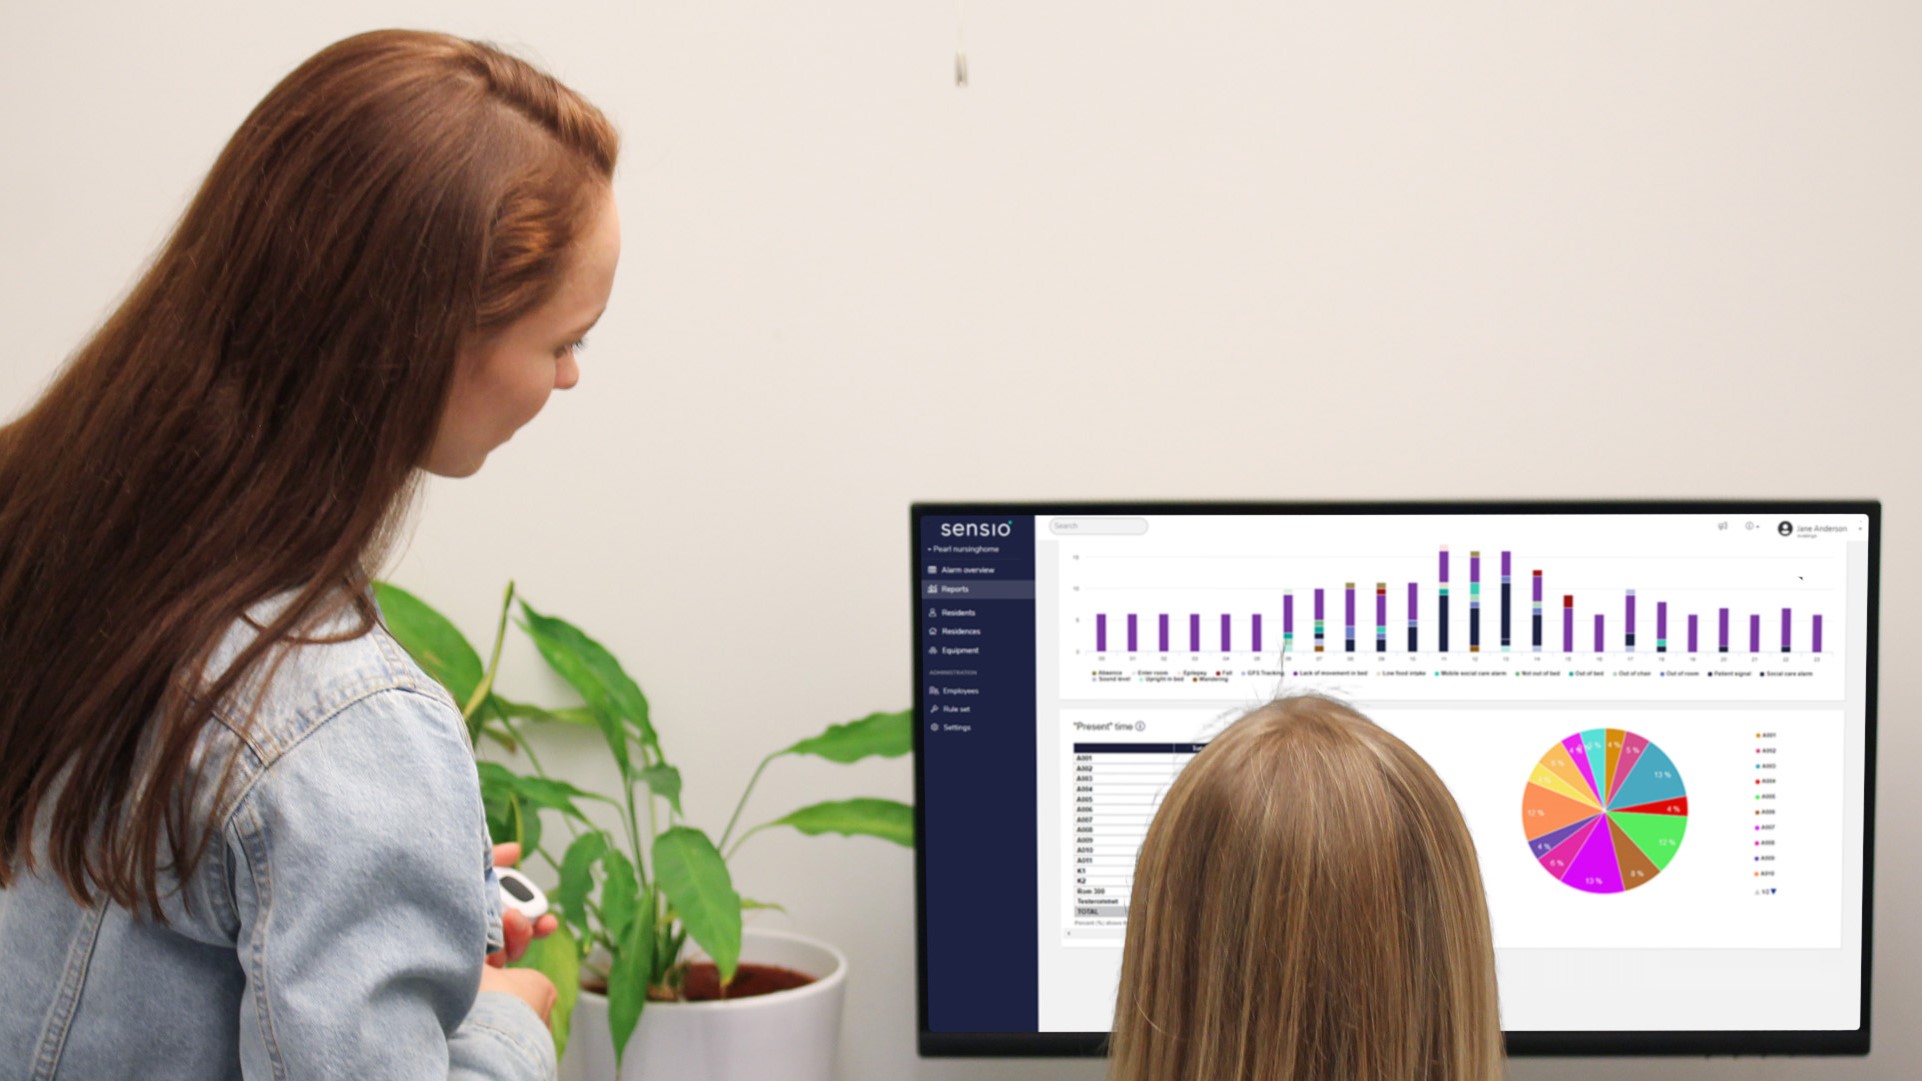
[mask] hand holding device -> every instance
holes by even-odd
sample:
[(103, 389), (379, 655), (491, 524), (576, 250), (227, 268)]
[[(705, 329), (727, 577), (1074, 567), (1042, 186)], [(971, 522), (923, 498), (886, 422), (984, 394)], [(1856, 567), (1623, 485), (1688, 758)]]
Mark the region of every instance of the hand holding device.
[(544, 893), (528, 878), (512, 868), (499, 867), (494, 870), (499, 884), (500, 897), (503, 910), (513, 910), (522, 913), (531, 925), (548, 912), (549, 903)]
[[(487, 955), (487, 964), (497, 968), (520, 958), (532, 940), (552, 933), (559, 925), (540, 889), (520, 874), (506, 870), (520, 858), (520, 846), (514, 842), (493, 846), (491, 863), (486, 876), (486, 888), (498, 891), (502, 917), (502, 947)], [(512, 886), (503, 885), (503, 878), (511, 874), (516, 880)]]

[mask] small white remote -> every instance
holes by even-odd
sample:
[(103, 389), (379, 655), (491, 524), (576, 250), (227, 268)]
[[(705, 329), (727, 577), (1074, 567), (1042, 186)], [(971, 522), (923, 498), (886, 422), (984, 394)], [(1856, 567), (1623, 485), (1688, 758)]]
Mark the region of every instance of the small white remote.
[(512, 868), (501, 867), (493, 869), (499, 885), (501, 903), (504, 909), (511, 909), (521, 912), (532, 923), (548, 912), (550, 904), (544, 893), (528, 878)]

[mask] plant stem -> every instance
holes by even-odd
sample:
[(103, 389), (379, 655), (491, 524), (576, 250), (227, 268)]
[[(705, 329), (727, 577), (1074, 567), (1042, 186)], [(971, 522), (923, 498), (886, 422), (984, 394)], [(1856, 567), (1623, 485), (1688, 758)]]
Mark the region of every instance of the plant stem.
[(733, 846), (725, 851), (723, 855), (723, 861), (731, 860), (734, 854), (751, 837), (773, 823), (766, 823), (746, 831)]
[(649, 889), (649, 879), (639, 838), (638, 819), (635, 807), (632, 778), (628, 778), (626, 785), (626, 822), (633, 851), (633, 863), (639, 877), (639, 884), (643, 890)]
[(497, 718), (527, 755), (538, 776), (544, 779), (551, 779), (543, 767), (532, 747), (523, 734), (504, 713), (497, 711)]
[(583, 938), (584, 954), (589, 951), (594, 943), (598, 942), (611, 951), (615, 946), (605, 935), (597, 933), (593, 928), (597, 926), (604, 929), (606, 925), (605, 918), (600, 907), (593, 900), (584, 898), (583, 902), (594, 921), (586, 927), (586, 933)]
[(510, 580), (507, 587), (489, 662), (482, 680), (462, 710), (463, 719), (472, 717), (490, 694), (497, 671), (509, 613), (516, 585)]
[[(504, 714), (497, 711), (497, 717), (521, 748), (524, 749), (537, 775), (545, 780), (553, 780), (545, 770), (524, 734)], [(578, 838), (581, 832), (570, 815), (563, 813), (561, 819), (570, 833), (570, 840)]]
[(762, 773), (772, 760), (786, 752), (776, 752), (763, 759), (752, 776), (725, 829), (717, 847), (725, 848), (727, 841), (739, 819), (750, 794)]

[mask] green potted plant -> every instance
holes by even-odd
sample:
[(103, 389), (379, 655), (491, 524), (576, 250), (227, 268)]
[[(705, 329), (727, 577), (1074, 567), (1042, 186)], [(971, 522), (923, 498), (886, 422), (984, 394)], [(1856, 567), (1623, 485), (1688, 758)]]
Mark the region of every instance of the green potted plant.
[[(556, 877), (550, 895), (562, 923), (555, 933), (534, 943), (520, 964), (545, 971), (560, 992), (551, 1023), (566, 1075), (599, 1080), (731, 1081), (735, 1078), (824, 1080), (831, 1075), (846, 965), (838, 950), (802, 936), (743, 928), (743, 911), (777, 907), (738, 895), (727, 861), (751, 835), (776, 827), (877, 837), (909, 847), (913, 842), (913, 809), (897, 800), (863, 798), (823, 801), (735, 833), (755, 784), (769, 764), (786, 755), (808, 755), (842, 763), (907, 754), (911, 747), (911, 713), (875, 713), (787, 745), (761, 760), (717, 841), (682, 817), (680, 773), (665, 754), (644, 693), (608, 650), (572, 624), (520, 602), (518, 624), (548, 664), (583, 699), (579, 705), (552, 708), (509, 700), (494, 691), (501, 648), (517, 597), (508, 584), (487, 663), (449, 620), (409, 592), (382, 581), (374, 589), (388, 630), (459, 703), (475, 748), (482, 793), (493, 841), (521, 843), (523, 867), (543, 859)], [(524, 737), (527, 725), (588, 725), (601, 733), (620, 775), (620, 790), (611, 795), (586, 791), (547, 772)], [(597, 801), (611, 809), (619, 828), (599, 829), (582, 808)], [(478, 754), (489, 742), (528, 764), (528, 773)], [(568, 835), (556, 859), (542, 817), (558, 820)]]

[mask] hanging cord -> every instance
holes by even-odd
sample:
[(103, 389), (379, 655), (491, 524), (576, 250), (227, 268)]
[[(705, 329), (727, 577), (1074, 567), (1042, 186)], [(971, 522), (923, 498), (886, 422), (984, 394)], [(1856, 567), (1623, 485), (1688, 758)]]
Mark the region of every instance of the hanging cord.
[(957, 28), (957, 43), (955, 57), (955, 84), (957, 88), (965, 88), (969, 85), (968, 64), (965, 41), (966, 6), (967, 0), (956, 0)]

